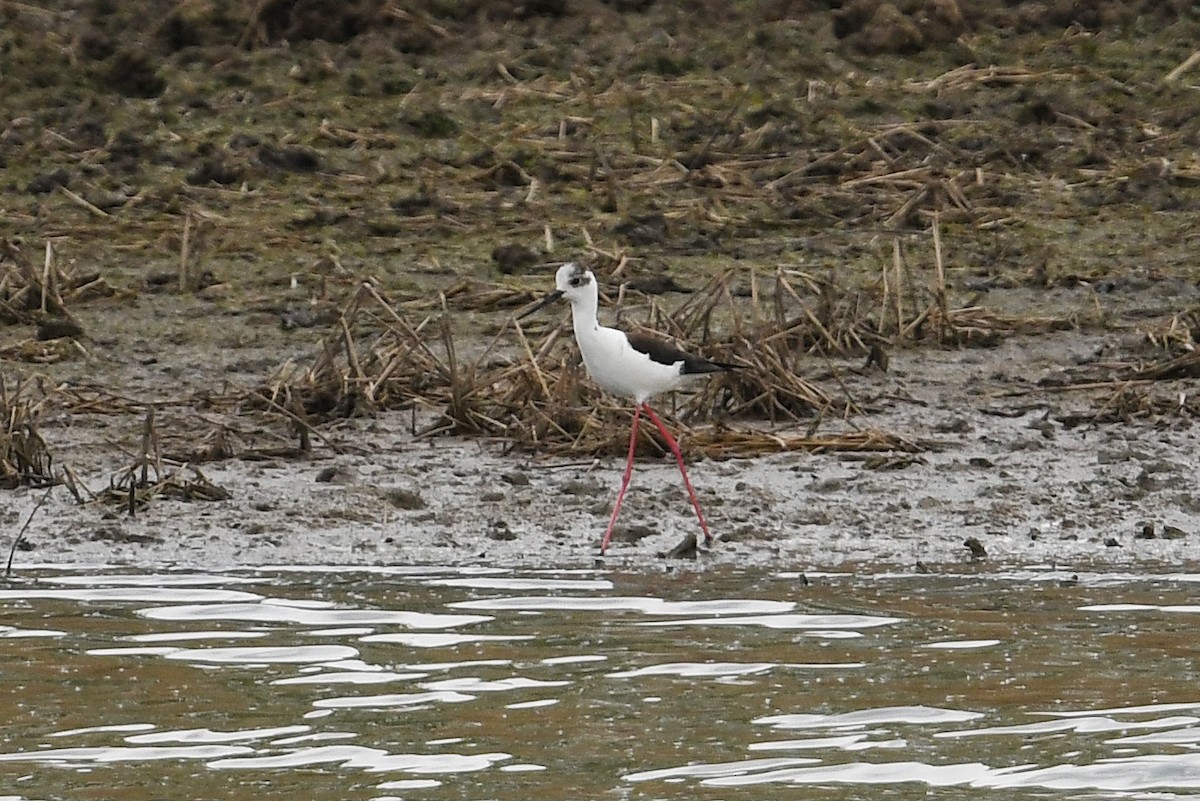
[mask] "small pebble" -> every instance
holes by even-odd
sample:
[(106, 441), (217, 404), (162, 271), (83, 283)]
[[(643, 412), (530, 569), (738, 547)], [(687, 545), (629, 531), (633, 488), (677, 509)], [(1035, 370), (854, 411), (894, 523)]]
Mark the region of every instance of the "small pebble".
[(511, 485), (516, 486), (528, 486), (530, 482), (528, 475), (519, 471), (512, 471), (502, 475), (502, 480)]

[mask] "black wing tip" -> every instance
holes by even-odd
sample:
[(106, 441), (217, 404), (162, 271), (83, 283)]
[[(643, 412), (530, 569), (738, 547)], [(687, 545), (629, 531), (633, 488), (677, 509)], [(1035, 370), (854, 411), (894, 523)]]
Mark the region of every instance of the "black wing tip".
[(731, 371), (744, 368), (744, 365), (722, 362), (711, 361), (697, 357), (694, 357), (687, 360), (685, 360), (681, 370), (681, 374), (706, 374)]

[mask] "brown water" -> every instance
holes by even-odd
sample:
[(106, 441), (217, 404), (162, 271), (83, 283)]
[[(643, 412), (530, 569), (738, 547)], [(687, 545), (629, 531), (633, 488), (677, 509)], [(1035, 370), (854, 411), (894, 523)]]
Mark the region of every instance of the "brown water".
[(0, 587), (0, 799), (492, 799), (1035, 798), (1192, 797), (1200, 792), (1200, 606), (1195, 602), (1200, 575), (1069, 575), (1046, 570), (984, 575), (840, 574), (800, 577), (793, 573), (698, 573), (642, 575), (421, 568), (365, 571), (259, 570), (219, 575), (40, 571)]

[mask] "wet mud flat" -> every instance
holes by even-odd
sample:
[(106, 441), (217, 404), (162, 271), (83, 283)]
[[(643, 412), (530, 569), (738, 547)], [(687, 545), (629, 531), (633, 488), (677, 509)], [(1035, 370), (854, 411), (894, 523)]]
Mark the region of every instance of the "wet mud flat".
[[(853, 563), (931, 570), (1040, 564), (1070, 569), (1134, 563), (1182, 566), (1200, 557), (1200, 534), (1194, 523), (1200, 500), (1190, 479), (1200, 463), (1189, 415), (1093, 425), (1094, 405), (1074, 424), (1071, 393), (1038, 388), (1038, 379), (1061, 374), (1063, 360), (1088, 362), (1112, 345), (1112, 337), (1063, 334), (1008, 342), (997, 348), (971, 352), (931, 351), (894, 358), (890, 371), (851, 382), (854, 392), (895, 399), (886, 411), (854, 417), (853, 424), (900, 430), (923, 447), (918, 453), (782, 453), (760, 457), (694, 461), (690, 471), (717, 541), (712, 550), (669, 555), (697, 526), (670, 456), (641, 456), (609, 556), (599, 559), (597, 548), (619, 480), (620, 457), (593, 460), (502, 453), (502, 443), (411, 436), (409, 416), (394, 412), (337, 432), (345, 453), (318, 448), (307, 459), (231, 459), (203, 467), (205, 481), (230, 490), (230, 499), (210, 501), (159, 498), (131, 515), (120, 500), (79, 505), (61, 487), (34, 513), (44, 489), (17, 490), (6, 518), (11, 531), (32, 514), (16, 563), (108, 563), (203, 568), (280, 564), (482, 564), (548, 568), (612, 566), (639, 571), (722, 565), (815, 569)], [(82, 466), (103, 453), (77, 444), (106, 434), (72, 426), (64, 453)]]
[[(0, 523), (21, 562), (108, 562), (185, 565), (488, 562), (542, 566), (591, 565), (616, 486), (630, 410), (599, 395), (582, 374), (566, 327), (552, 315), (519, 329), (511, 318), (546, 289), (556, 263), (582, 258), (602, 281), (602, 317), (672, 333), (746, 369), (659, 405), (677, 428), (719, 543), (711, 552), (679, 554), (697, 564), (977, 563), (1186, 562), (1196, 555), (1195, 339), (1200, 305), (1194, 226), (1200, 196), (1196, 12), (1181, 3), (859, 3), (781, 5), (765, 15), (715, 8), (711, 26), (664, 4), (549, 4), (443, 7), (354, 4), (316, 16), (317, 2), (175, 9), (135, 39), (137, 4), (77, 4), (55, 10), (8, 5), (5, 143), (0, 268)], [(673, 465), (648, 435), (609, 563), (657, 569), (695, 525)]]

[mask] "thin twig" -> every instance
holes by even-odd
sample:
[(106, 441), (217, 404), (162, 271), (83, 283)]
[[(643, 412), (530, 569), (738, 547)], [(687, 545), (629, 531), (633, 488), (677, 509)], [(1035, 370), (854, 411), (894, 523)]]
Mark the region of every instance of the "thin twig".
[(71, 201), (95, 216), (106, 219), (110, 219), (111, 215), (72, 191), (63, 186), (59, 186), (58, 190)]
[(52, 492), (55, 487), (51, 486), (41, 496), (31, 511), (24, 524), (18, 532), (11, 545), (5, 570), (5, 577), (11, 576), (12, 565), (16, 551), (32, 521), (34, 517)]
[(1192, 52), (1185, 60), (1166, 75), (1163, 80), (1169, 83), (1177, 81), (1184, 73), (1200, 62), (1200, 50)]
[(189, 266), (191, 242), (192, 215), (188, 212), (185, 216), (180, 251), (180, 260), (178, 274), (178, 290), (182, 293), (187, 293), (190, 289)]

